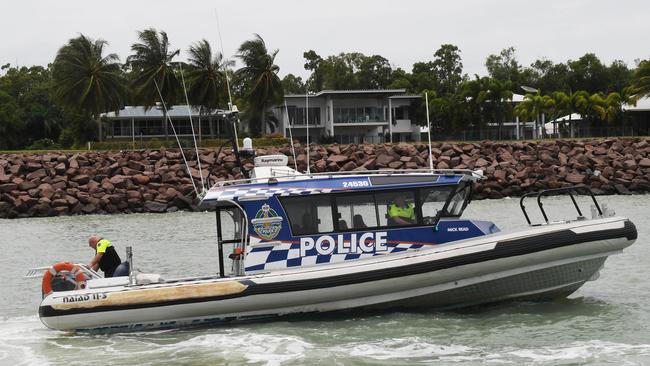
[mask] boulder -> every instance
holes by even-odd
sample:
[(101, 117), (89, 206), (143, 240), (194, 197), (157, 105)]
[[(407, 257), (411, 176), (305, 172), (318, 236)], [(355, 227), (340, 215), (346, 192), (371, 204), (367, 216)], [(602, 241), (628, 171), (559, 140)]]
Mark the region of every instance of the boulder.
[(569, 173), (565, 178), (566, 181), (570, 183), (576, 184), (580, 184), (584, 182), (585, 178), (585, 175), (580, 173)]
[(381, 154), (377, 156), (375, 162), (378, 165), (387, 166), (392, 162), (396, 160), (392, 155), (386, 154)]
[(27, 174), (26, 179), (29, 181), (31, 181), (38, 178), (43, 178), (47, 176), (47, 174), (45, 169), (39, 169)]
[(149, 202), (145, 202), (144, 207), (147, 211), (151, 212), (160, 213), (165, 212), (167, 208), (167, 205), (163, 203), (155, 201), (147, 201)]
[(0, 184), (0, 193), (7, 193), (18, 189), (18, 185), (14, 183), (6, 183), (4, 184)]

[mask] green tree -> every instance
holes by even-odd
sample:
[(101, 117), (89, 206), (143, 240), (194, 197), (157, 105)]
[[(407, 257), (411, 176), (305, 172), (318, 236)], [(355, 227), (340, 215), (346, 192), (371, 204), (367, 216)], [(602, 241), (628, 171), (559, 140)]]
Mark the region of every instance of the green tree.
[(521, 118), (534, 120), (533, 138), (540, 138), (539, 133), (539, 123), (541, 120), (541, 115), (550, 112), (554, 106), (554, 100), (548, 95), (543, 96), (539, 93), (533, 94), (529, 94), (524, 95), (524, 100), (518, 105), (515, 108), (514, 113)]
[(18, 111), (18, 106), (14, 98), (13, 98), (7, 93), (0, 89), (0, 149), (4, 150), (9, 149), (17, 148), (16, 142), (22, 128), (21, 121)]
[(576, 113), (580, 114), (582, 119), (586, 119), (588, 113), (589, 107), (589, 95), (585, 90), (575, 92), (570, 95), (571, 100), (570, 105), (570, 112), (569, 116), (570, 132), (571, 138), (575, 138), (575, 127), (573, 122), (572, 124), (572, 114)]
[(239, 46), (238, 56), (245, 66), (236, 71), (237, 78), (243, 83), (245, 93), (245, 97), (251, 110), (249, 117), (251, 132), (254, 136), (258, 136), (264, 129), (267, 122), (266, 113), (266, 108), (271, 105), (279, 103), (283, 100), (284, 92), (280, 78), (278, 77), (279, 67), (274, 63), (278, 50), (269, 52), (264, 41), (259, 35), (255, 34), (254, 38), (243, 43)]
[(646, 60), (640, 62), (637, 69), (635, 70), (630, 88), (630, 93), (633, 99), (638, 99), (645, 96), (650, 96), (650, 60)]
[(358, 74), (359, 88), (364, 89), (386, 89), (391, 82), (392, 76), (392, 69), (388, 60), (381, 56), (377, 55), (370, 56), (362, 56), (360, 63), (358, 66)]
[(512, 83), (510, 80), (500, 81), (496, 79), (489, 79), (486, 99), (489, 101), (493, 111), (494, 119), (498, 125), (498, 132), (499, 138), (501, 138), (502, 126), (506, 117), (509, 113), (512, 105), (511, 103), (513, 96), (512, 87)]
[(127, 63), (132, 72), (131, 88), (135, 102), (147, 108), (155, 106), (157, 101), (167, 105), (163, 110), (163, 122), (165, 139), (168, 135), (168, 124), (166, 110), (180, 100), (181, 85), (178, 77), (174, 69), (173, 59), (180, 54), (180, 50), (170, 50), (170, 44), (166, 32), (157, 30), (152, 27), (138, 32), (139, 42), (132, 44), (131, 49), (133, 53), (127, 59)]
[(431, 65), (432, 69), (433, 75), (437, 82), (437, 89), (439, 94), (447, 94), (456, 93), (459, 85), (463, 80), (462, 72), (463, 70), (463, 66), (459, 48), (457, 46), (449, 44), (443, 44), (434, 54), (434, 59)]
[[(553, 106), (549, 120), (553, 121), (567, 114), (572, 113), (571, 104), (571, 100), (570, 96), (565, 93), (561, 91), (556, 91), (551, 94), (551, 98), (553, 99)], [(554, 130), (554, 134), (558, 134), (557, 123), (554, 123), (553, 126)]]
[(416, 92), (411, 81), (411, 75), (407, 73), (407, 72), (400, 68), (396, 68), (392, 73), (391, 77), (392, 79), (390, 83), (387, 87), (389, 89), (406, 89), (407, 92)]
[(500, 81), (509, 80), (513, 83), (513, 88), (517, 91), (522, 84), (521, 79), (522, 68), (516, 58), (516, 49), (513, 47), (504, 48), (499, 54), (492, 54), (488, 56), (485, 62), (485, 65), (488, 71), (489, 76)]
[(288, 74), (281, 80), (283, 89), (286, 94), (299, 94), (305, 92), (305, 84), (301, 77), (292, 74)]
[(568, 61), (569, 70), (568, 79), (569, 88), (574, 91), (579, 90), (584, 90), (590, 93), (595, 93), (607, 90), (608, 81), (607, 68), (594, 53), (588, 53), (576, 60), (572, 61)]
[(208, 41), (204, 39), (192, 45), (189, 49), (189, 69), (187, 73), (187, 79), (188, 85), (187, 90), (190, 103), (195, 106), (199, 106), (199, 126), (202, 115), (209, 114), (210, 135), (214, 136), (214, 128), (211, 114), (215, 109), (227, 105), (228, 94), (225, 70), (227, 66), (227, 63), (220, 52), (213, 53), (210, 45)]
[(323, 61), (322, 57), (318, 55), (315, 51), (311, 50), (303, 53), (303, 56), (306, 61), (304, 65), (305, 70), (311, 71), (310, 77), (307, 81), (307, 88), (311, 91), (315, 92), (323, 90), (324, 80), (324, 74), (321, 68)]
[(3, 90), (13, 98), (17, 104), (17, 113), (22, 123), (23, 129), (13, 141), (18, 147), (28, 145), (36, 140), (45, 139), (57, 140), (65, 121), (62, 117), (62, 112), (52, 99), (52, 84), (51, 69), (40, 66), (24, 67), (13, 67), (7, 63), (2, 69), (6, 73), (0, 77), (0, 90)]
[[(91, 115), (94, 119), (98, 120), (100, 113), (120, 109), (124, 106), (127, 95), (126, 82), (122, 74), (118, 56), (113, 54), (104, 55), (104, 48), (108, 43), (102, 39), (93, 40), (81, 34), (79, 37), (71, 39), (68, 43), (59, 49), (52, 67), (53, 89), (53, 97), (62, 107)], [(98, 121), (99, 131), (99, 140), (102, 141), (102, 123)]]

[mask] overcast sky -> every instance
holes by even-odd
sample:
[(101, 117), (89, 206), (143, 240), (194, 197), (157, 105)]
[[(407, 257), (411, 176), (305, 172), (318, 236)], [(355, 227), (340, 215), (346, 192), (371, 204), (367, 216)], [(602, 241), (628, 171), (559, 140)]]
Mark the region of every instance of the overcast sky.
[(276, 59), (282, 76), (291, 73), (306, 76), (302, 52), (312, 49), (322, 56), (343, 52), (358, 52), (383, 55), (395, 66), (410, 71), (413, 62), (430, 60), (436, 49), (443, 43), (451, 43), (460, 47), (465, 73), (485, 74), (484, 60), (487, 56), (509, 46), (516, 46), (519, 62), (526, 65), (543, 56), (558, 63), (592, 52), (608, 63), (619, 58), (634, 67), (634, 59), (650, 59), (650, 2), (646, 0), (546, 0), (542, 1), (512, 0), (451, 0), (425, 1), (403, 0), (292, 0), (177, 1), (161, 0), (118, 0), (104, 1), (82, 0), (4, 0), (0, 9), (0, 64), (29, 65), (50, 63), (58, 50), (67, 40), (82, 33), (93, 38), (102, 38), (110, 43), (109, 51), (117, 53), (123, 62), (130, 52), (130, 45), (136, 41), (136, 31), (151, 27), (166, 31), (174, 48), (180, 48), (184, 59), (188, 45), (203, 38), (208, 39), (216, 49), (220, 49), (216, 18), (220, 19), (224, 53), (231, 58), (241, 42), (258, 33), (264, 38), (269, 48), (281, 50)]

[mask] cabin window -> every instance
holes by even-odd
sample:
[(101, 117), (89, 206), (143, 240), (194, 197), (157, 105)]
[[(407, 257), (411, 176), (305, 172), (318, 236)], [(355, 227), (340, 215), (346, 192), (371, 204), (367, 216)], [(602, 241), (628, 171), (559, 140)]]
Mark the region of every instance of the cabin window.
[(363, 229), (377, 226), (377, 215), (374, 197), (372, 193), (369, 194), (336, 196), (336, 201), (338, 225), (338, 230), (359, 229)]
[(462, 212), (466, 206), (469, 196), (471, 192), (470, 185), (463, 185), (457, 189), (450, 201), (449, 205), (446, 211), (449, 216), (459, 216)]
[(333, 217), (331, 203), (329, 196), (315, 196), (289, 197), (285, 197), (281, 198), (282, 205), (288, 217), (293, 235), (303, 235), (326, 232), (331, 232), (334, 230), (332, 218)]
[(407, 190), (394, 191), (376, 194), (376, 199), (380, 222), (380, 226), (389, 226), (387, 227), (412, 225), (418, 223), (418, 210), (413, 191)]
[(435, 222), (437, 217), (442, 216), (442, 210), (454, 187), (433, 187), (420, 190), (420, 199), (423, 218), (423, 223), (428, 224)]

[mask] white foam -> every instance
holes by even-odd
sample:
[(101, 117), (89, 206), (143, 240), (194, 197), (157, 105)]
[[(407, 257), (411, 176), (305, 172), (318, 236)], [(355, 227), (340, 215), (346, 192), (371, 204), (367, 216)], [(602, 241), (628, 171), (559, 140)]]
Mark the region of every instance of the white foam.
[(574, 342), (564, 347), (550, 347), (550, 346), (535, 348), (523, 349), (507, 352), (507, 354), (521, 358), (537, 362), (566, 361), (583, 362), (590, 361), (594, 361), (600, 358), (612, 358), (616, 359), (622, 356), (638, 355), (645, 356), (650, 355), (650, 344), (640, 344), (636, 345), (594, 340), (586, 342)]
[(336, 348), (338, 352), (346, 353), (354, 357), (367, 357), (379, 360), (399, 359), (410, 358), (427, 358), (425, 359), (438, 358), (444, 356), (461, 356), (471, 357), (472, 348), (460, 345), (441, 345), (428, 343), (417, 337), (409, 337), (405, 338), (397, 338), (375, 342), (361, 343), (350, 345), (344, 348), (340, 347)]

